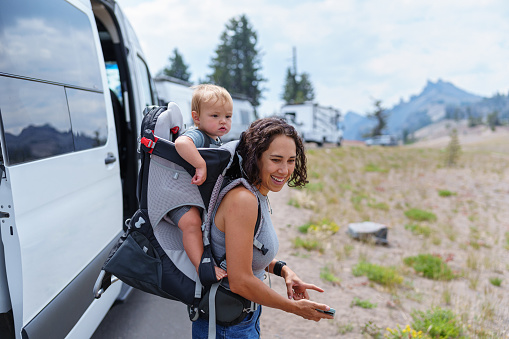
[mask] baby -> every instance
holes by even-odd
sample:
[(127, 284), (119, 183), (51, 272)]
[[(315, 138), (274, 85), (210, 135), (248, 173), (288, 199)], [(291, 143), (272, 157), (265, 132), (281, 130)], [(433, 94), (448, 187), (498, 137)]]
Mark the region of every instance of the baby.
[[(233, 104), (230, 94), (223, 87), (207, 84), (194, 86), (191, 106), (192, 112), (192, 118), (195, 126), (184, 132), (175, 142), (176, 149), (180, 156), (195, 168), (195, 173), (192, 179), (192, 184), (201, 185), (206, 179), (207, 173), (206, 164), (196, 148), (220, 146), (221, 142), (220, 137), (228, 133), (231, 127)], [(203, 251), (201, 209), (195, 206), (182, 206), (169, 212), (169, 217), (183, 231), (183, 242), (184, 248), (189, 258), (198, 271)], [(226, 272), (218, 267), (214, 267), (217, 281), (226, 276)]]

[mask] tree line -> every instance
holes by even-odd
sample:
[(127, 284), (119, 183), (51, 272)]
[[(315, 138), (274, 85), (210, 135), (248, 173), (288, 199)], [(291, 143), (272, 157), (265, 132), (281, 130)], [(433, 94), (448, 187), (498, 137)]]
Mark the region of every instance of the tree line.
[[(263, 83), (267, 81), (262, 74), (261, 50), (258, 46), (258, 35), (250, 23), (246, 15), (229, 19), (224, 30), (220, 36), (220, 40), (209, 65), (211, 71), (202, 82), (217, 84), (227, 89), (230, 93), (239, 94), (246, 96), (255, 109), (260, 105), (260, 101), (263, 97)], [(314, 89), (308, 73), (297, 74), (296, 67), (288, 67), (285, 82), (281, 99), (288, 104), (297, 104), (314, 99)], [(192, 74), (181, 53), (175, 48), (169, 59), (169, 64), (159, 73), (189, 82)]]

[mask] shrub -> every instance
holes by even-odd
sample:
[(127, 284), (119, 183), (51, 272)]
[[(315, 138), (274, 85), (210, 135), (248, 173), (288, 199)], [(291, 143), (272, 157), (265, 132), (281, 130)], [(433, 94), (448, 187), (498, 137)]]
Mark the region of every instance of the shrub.
[(317, 250), (321, 251), (322, 247), (319, 241), (311, 239), (303, 239), (299, 237), (297, 237), (293, 240), (293, 244), (295, 248), (303, 248), (309, 251), (313, 250)]
[(319, 222), (309, 222), (303, 225), (298, 228), (299, 232), (303, 233), (316, 232), (332, 233), (333, 234), (338, 232), (340, 227), (334, 222), (327, 219), (323, 219)]
[(440, 197), (449, 197), (453, 195), (455, 195), (457, 194), (448, 190), (439, 190), (438, 193)]
[(385, 330), (388, 332), (385, 334), (385, 338), (394, 339), (420, 338), (426, 338), (425, 333), (424, 335), (422, 331), (417, 331), (413, 329), (408, 325), (403, 329), (401, 329), (398, 324), (397, 327), (393, 329), (389, 328), (389, 327)]
[(375, 264), (369, 263), (365, 261), (361, 261), (353, 268), (352, 273), (356, 276), (360, 276), (364, 275), (371, 281), (378, 283), (385, 286), (391, 286), (398, 285), (402, 283), (403, 279), (396, 271), (393, 267), (386, 267)]
[(490, 278), (489, 280), (491, 284), (497, 287), (500, 287), (502, 282), (502, 279), (498, 277), (492, 277), (494, 278)]
[(368, 300), (362, 300), (356, 297), (355, 296), (350, 305), (350, 307), (357, 306), (362, 307), (360, 308), (371, 309), (377, 307), (377, 304), (372, 303)]
[(389, 172), (387, 171), (389, 170), (378, 167), (376, 164), (370, 163), (366, 165), (364, 169), (366, 173), (367, 172), (379, 172), (384, 173)]
[(412, 220), (421, 221), (436, 221), (437, 218), (435, 214), (431, 212), (426, 211), (414, 208), (413, 208), (404, 212), (405, 216)]
[(431, 279), (438, 280), (450, 280), (454, 278), (454, 274), (445, 262), (440, 258), (436, 256), (429, 254), (420, 254), (416, 256), (408, 257), (404, 258), (404, 263), (409, 266), (413, 267), (416, 272), (422, 273), (424, 277)]
[(305, 224), (298, 227), (298, 231), (301, 233), (305, 233), (304, 234), (308, 233), (308, 231), (312, 224), (313, 223), (309, 222)]
[(411, 314), (413, 320), (412, 327), (417, 331), (427, 332), (432, 338), (442, 339), (449, 338), (462, 338), (463, 329), (459, 321), (452, 311), (438, 307), (425, 311), (420, 311), (414, 310)]
[(335, 275), (331, 268), (328, 266), (324, 267), (320, 270), (320, 278), (325, 281), (330, 282), (334, 284), (338, 284), (340, 283), (340, 279), (337, 277)]
[(410, 230), (413, 234), (418, 235), (422, 235), (425, 237), (429, 237), (431, 233), (431, 229), (427, 226), (424, 226), (416, 224), (407, 224), (406, 226), (405, 224), (405, 229)]

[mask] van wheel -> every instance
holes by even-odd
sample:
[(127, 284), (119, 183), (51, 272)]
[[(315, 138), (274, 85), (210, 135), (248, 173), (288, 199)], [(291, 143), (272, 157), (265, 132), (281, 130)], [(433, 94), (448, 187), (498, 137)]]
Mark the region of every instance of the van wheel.
[(342, 138), (340, 138), (339, 140), (338, 138), (337, 145), (339, 148), (342, 144)]

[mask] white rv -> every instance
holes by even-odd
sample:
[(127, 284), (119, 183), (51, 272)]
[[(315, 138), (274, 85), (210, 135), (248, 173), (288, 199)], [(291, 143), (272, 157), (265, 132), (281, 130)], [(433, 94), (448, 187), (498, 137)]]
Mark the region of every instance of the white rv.
[[(185, 129), (193, 125), (191, 114), (191, 103), (193, 90), (189, 87), (193, 84), (182, 80), (167, 76), (160, 76), (155, 78), (155, 82), (159, 99), (161, 105), (165, 105), (171, 101), (177, 103), (182, 112)], [(254, 108), (246, 96), (235, 94), (231, 94), (233, 101), (233, 111), (232, 126), (230, 132), (220, 139), (224, 142), (239, 139), (242, 132), (247, 129), (250, 124), (256, 119)]]
[(188, 128), (194, 125), (191, 114), (191, 103), (193, 90), (191, 87), (192, 83), (172, 77), (166, 76), (159, 76), (154, 78), (159, 100), (161, 105), (166, 105), (170, 102), (175, 102), (179, 107), (182, 113), (184, 126), (184, 129)]
[(153, 83), (139, 44), (133, 30), (114, 0), (8, 0), (0, 2), (0, 141), (0, 338), (90, 338), (115, 300), (123, 298), (128, 290), (123, 284), (115, 284), (99, 299), (95, 299), (92, 291), (94, 283), (109, 252), (121, 233), (123, 221), (137, 209), (136, 186), (138, 167), (137, 140), (143, 107), (157, 103)]
[(305, 142), (313, 142), (320, 146), (326, 143), (334, 143), (340, 146), (343, 139), (343, 133), (341, 115), (340, 110), (330, 107), (324, 107), (312, 102), (306, 102), (302, 104), (294, 104), (284, 105), (281, 110), (281, 116), (286, 120), (297, 128)]

